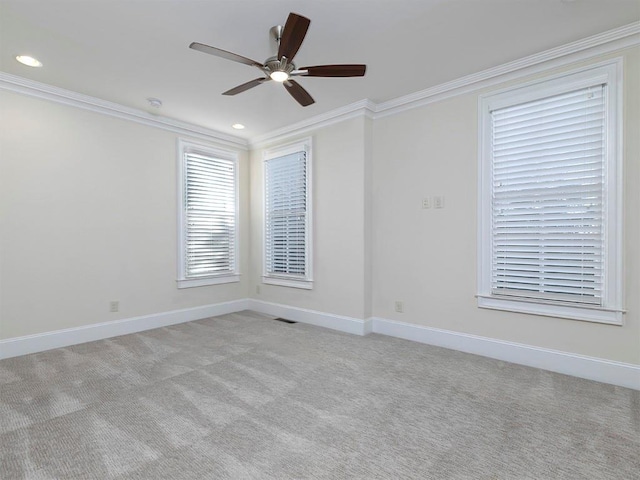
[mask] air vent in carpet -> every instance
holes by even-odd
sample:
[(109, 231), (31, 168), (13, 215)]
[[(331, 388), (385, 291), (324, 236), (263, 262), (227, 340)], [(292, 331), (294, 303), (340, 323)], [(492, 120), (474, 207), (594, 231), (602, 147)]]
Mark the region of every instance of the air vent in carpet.
[(289, 324), (295, 324), (299, 322), (289, 320), (282, 318), (276, 318), (273, 320)]

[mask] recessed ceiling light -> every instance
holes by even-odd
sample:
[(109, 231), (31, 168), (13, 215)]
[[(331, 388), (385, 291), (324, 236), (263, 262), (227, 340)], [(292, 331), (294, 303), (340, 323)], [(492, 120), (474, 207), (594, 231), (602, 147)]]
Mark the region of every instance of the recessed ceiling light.
[(43, 64), (38, 60), (37, 59), (30, 56), (24, 55), (19, 55), (15, 57), (17, 61), (25, 65), (32, 67), (42, 67)]
[(245, 127), (245, 125), (238, 123), (236, 123), (232, 125), (232, 128), (239, 130), (246, 128)]
[(162, 108), (162, 102), (160, 99), (152, 97), (148, 98), (147, 99), (147, 100), (150, 106), (154, 108), (159, 109), (161, 106)]

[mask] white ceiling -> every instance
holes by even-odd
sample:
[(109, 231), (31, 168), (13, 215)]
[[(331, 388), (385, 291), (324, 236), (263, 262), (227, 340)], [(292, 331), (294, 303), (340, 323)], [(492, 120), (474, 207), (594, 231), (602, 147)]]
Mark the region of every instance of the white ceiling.
[[(145, 98), (158, 97), (164, 102), (159, 114), (249, 139), (366, 98), (378, 103), (640, 20), (640, 0), (63, 0), (0, 0), (0, 71), (151, 112)], [(188, 49), (190, 42), (196, 41), (228, 50), (261, 62), (273, 54), (268, 31), (274, 25), (283, 24), (291, 11), (311, 18), (310, 30), (295, 60), (298, 66), (339, 63), (367, 63), (368, 69), (365, 78), (304, 78), (299, 81), (317, 101), (304, 109), (293, 100), (281, 85), (270, 82), (233, 97), (220, 95), (225, 90), (260, 76), (260, 70)], [(36, 70), (15, 62), (16, 54), (29, 54), (41, 60), (45, 66)], [(248, 127), (239, 133), (230, 127), (237, 121)]]

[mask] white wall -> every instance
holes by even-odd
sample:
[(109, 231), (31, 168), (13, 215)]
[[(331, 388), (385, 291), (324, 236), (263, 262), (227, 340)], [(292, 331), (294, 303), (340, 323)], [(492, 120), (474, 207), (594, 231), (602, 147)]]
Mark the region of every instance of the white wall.
[[(477, 103), (479, 92), (468, 93), (392, 116), (377, 119), (374, 124), (373, 179), (374, 222), (373, 235), (373, 315), (378, 317), (635, 364), (640, 364), (640, 261), (638, 249), (640, 242), (640, 164), (640, 48), (624, 51), (625, 225), (626, 309), (623, 327), (481, 309), (476, 307), (477, 229), (477, 186), (478, 154)], [(445, 209), (421, 209), (422, 197), (444, 195)], [(405, 313), (397, 314), (393, 308), (395, 299), (404, 301)], [(490, 90), (503, 88), (501, 84)]]
[[(80, 109), (8, 92), (0, 93), (0, 338), (9, 338), (245, 298), (248, 294), (246, 275), (240, 283), (177, 290), (176, 285), (176, 211), (176, 134)], [(241, 270), (246, 273), (248, 268), (248, 156), (245, 151), (240, 157), (240, 247)], [(109, 313), (110, 300), (120, 300), (120, 313)]]
[[(30, 97), (0, 91), (0, 339), (246, 298), (361, 319), (378, 317), (640, 365), (640, 188), (640, 47), (624, 50), (625, 140), (625, 323), (622, 327), (480, 309), (476, 307), (477, 171), (477, 97), (481, 92), (468, 93), (373, 121), (362, 116), (310, 132), (313, 140), (314, 289), (306, 290), (261, 284), (263, 199), (262, 152), (268, 145), (240, 155), (241, 283), (180, 290), (176, 289), (176, 135), (166, 131)], [(445, 209), (421, 209), (423, 196), (444, 195)], [(121, 301), (120, 313), (108, 313), (110, 299)], [(404, 301), (404, 314), (394, 312), (394, 300)]]
[[(370, 120), (363, 118), (357, 118), (317, 130), (311, 135), (313, 143), (312, 158), (313, 248), (313, 289), (309, 290), (261, 284), (263, 264), (263, 153), (268, 146), (251, 151), (251, 295), (258, 300), (362, 319), (368, 316), (370, 289), (365, 279), (367, 238), (365, 221), (366, 197), (369, 186), (365, 181), (371, 160), (365, 149), (365, 137), (370, 134)], [(294, 137), (286, 140), (286, 144), (295, 141)], [(259, 284), (261, 293), (255, 293)]]

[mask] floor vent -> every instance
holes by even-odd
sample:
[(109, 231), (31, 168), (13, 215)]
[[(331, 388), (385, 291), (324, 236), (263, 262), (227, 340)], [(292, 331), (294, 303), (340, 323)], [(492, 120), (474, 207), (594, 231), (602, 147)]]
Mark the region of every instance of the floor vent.
[(289, 324), (295, 324), (299, 322), (289, 320), (282, 318), (276, 318), (273, 320)]

